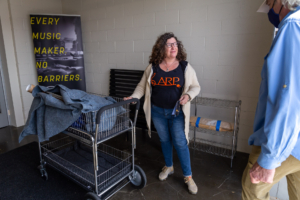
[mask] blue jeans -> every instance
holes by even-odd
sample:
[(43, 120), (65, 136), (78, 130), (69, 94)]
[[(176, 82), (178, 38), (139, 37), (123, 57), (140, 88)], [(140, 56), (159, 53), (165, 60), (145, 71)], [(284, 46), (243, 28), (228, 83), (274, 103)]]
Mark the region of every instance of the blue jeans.
[(184, 121), (184, 115), (182, 109), (177, 117), (172, 115), (173, 109), (166, 109), (162, 108), (152, 105), (151, 110), (152, 120), (157, 131), (159, 136), (165, 161), (167, 167), (173, 166), (173, 144), (178, 155), (183, 173), (184, 176), (192, 176), (190, 160), (190, 155), (188, 146), (184, 130), (185, 126)]

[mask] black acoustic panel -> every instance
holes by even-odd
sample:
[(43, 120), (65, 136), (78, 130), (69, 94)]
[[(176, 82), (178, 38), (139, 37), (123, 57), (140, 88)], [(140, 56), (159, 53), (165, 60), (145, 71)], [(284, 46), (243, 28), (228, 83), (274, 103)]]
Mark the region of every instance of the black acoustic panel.
[[(116, 69), (112, 69), (111, 68), (110, 73), (109, 95), (112, 96), (122, 98), (126, 97), (131, 95), (140, 81), (144, 73), (144, 71), (140, 70), (132, 70)], [(144, 129), (148, 129), (144, 111), (143, 108), (144, 101), (144, 97), (140, 99), (140, 106), (139, 113), (137, 117), (137, 120), (136, 127)], [(130, 113), (130, 118), (133, 119), (135, 115), (135, 106), (131, 104), (130, 108), (131, 112)], [(155, 129), (152, 122), (151, 130), (155, 130)]]
[(119, 85), (121, 86), (124, 85), (128, 85), (133, 86), (131, 85), (136, 85), (138, 84), (140, 80), (128, 79), (120, 79), (112, 78), (111, 76), (110, 81), (112, 85)]
[(130, 91), (134, 91), (135, 89), (135, 87), (126, 86), (112, 85), (110, 88), (110, 90), (114, 91), (118, 91), (122, 90), (123, 91), (125, 90), (128, 91), (126, 90)]
[(141, 77), (143, 75), (144, 71), (142, 70), (131, 70), (115, 69), (111, 69), (111, 74), (118, 74), (132, 76), (137, 76)]
[(115, 97), (117, 95), (121, 95), (122, 97), (126, 97), (131, 95), (133, 93), (129, 91), (119, 91), (109, 90), (109, 92), (110, 96), (114, 96)]

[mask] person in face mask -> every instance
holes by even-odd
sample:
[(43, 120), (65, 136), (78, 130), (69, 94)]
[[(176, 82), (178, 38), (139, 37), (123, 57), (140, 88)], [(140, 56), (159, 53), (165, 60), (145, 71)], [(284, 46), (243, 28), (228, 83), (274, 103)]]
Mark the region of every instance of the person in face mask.
[(242, 196), (242, 200), (266, 200), (270, 198), (269, 192), (273, 185), (286, 176), (288, 184), (289, 200), (300, 200), (300, 98), (300, 0), (265, 0), (257, 12), (268, 13), (269, 22), (279, 29), (274, 39), (269, 52), (265, 59), (261, 74), (262, 78), (254, 124), (253, 133), (249, 139), (249, 145), (252, 145), (252, 151), (249, 157), (248, 163), (244, 172), (242, 180), (242, 185), (243, 189)]
[(276, 2), (276, 0), (273, 3), (272, 8), (269, 10), (268, 15), (269, 21), (277, 28), (278, 28), (280, 21), (280, 16), (283, 6), (282, 4), (280, 10), (278, 14), (274, 11), (274, 6)]

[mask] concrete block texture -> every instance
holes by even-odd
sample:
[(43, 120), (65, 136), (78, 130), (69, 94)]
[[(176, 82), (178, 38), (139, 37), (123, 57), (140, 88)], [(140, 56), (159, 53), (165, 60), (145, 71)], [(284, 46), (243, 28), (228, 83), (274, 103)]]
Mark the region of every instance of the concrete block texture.
[(108, 30), (107, 33), (107, 40), (109, 41), (124, 40), (125, 38), (125, 30), (123, 29), (115, 29), (113, 30)]
[(91, 33), (92, 32), (82, 32), (82, 37), (83, 43), (88, 42), (92, 42)]
[(166, 0), (146, 0), (148, 1), (144, 1), (144, 13), (153, 12), (161, 11), (165, 11), (166, 4)]
[(92, 21), (88, 21), (84, 23), (82, 23), (82, 31), (85, 32), (97, 31), (98, 29), (98, 21), (96, 20), (90, 20)]
[(112, 53), (110, 52), (115, 52), (115, 42), (113, 41), (108, 41), (106, 42), (101, 42), (101, 44), (99, 46), (99, 52), (108, 52)]
[(83, 1), (79, 0), (62, 0), (62, 12), (64, 13), (71, 14), (72, 12), (76, 12), (81, 10), (81, 2)]
[(233, 80), (234, 72), (234, 68), (230, 66), (204, 66), (203, 71), (203, 79), (208, 80), (226, 81), (230, 81)]
[(105, 8), (109, 6), (113, 6), (114, 5), (114, 1), (110, 0), (98, 0), (98, 8)]
[(82, 1), (81, 10), (85, 10), (89, 11), (93, 9), (98, 7), (98, 0), (85, 0), (83, 3)]
[(166, 0), (166, 10), (172, 10), (179, 9), (177, 10), (186, 9), (191, 9), (192, 7), (192, 0)]
[(79, 15), (81, 18), (81, 22), (85, 23), (86, 21), (93, 20), (93, 18), (91, 18), (91, 12), (87, 10), (79, 10), (81, 11), (73, 12), (69, 15)]
[[(268, 21), (267, 23), (267, 17), (262, 15), (258, 15), (250, 18), (238, 18), (222, 20), (222, 34), (235, 34), (239, 35), (240, 34), (262, 34), (271, 33), (272, 27)], [(261, 23), (262, 21), (266, 23)]]
[[(179, 37), (179, 39), (182, 43), (187, 52), (188, 52), (188, 57), (190, 61), (191, 52), (204, 51), (205, 49), (206, 42), (205, 37)], [(176, 32), (175, 33), (174, 31), (175, 35), (177, 35)], [(194, 64), (198, 65), (197, 63)]]
[(202, 79), (199, 81), (201, 88), (201, 92), (204, 93), (212, 93), (212, 94), (216, 93), (216, 81), (212, 80), (206, 80)]
[(126, 53), (125, 56), (125, 63), (128, 64), (143, 64), (144, 62), (144, 60), (143, 53), (139, 52), (135, 53)]
[(210, 21), (218, 20), (233, 19), (239, 18), (240, 10), (240, 6), (238, 3), (234, 2), (230, 3), (222, 4), (209, 5), (208, 7), (207, 14), (207, 20)]
[(137, 40), (135, 41), (134, 42), (134, 50), (135, 52), (139, 52), (152, 51), (152, 48), (154, 44), (154, 40)]
[(120, 64), (125, 63), (125, 53), (110, 53), (108, 54), (109, 58), (108, 56), (109, 62), (109, 64)]
[(93, 64), (108, 64), (108, 53), (94, 53), (92, 54), (93, 58)]
[(140, 27), (136, 28), (126, 28), (125, 31), (125, 40), (140, 40), (144, 38), (144, 28)]
[(165, 25), (161, 25), (159, 26), (145, 27), (144, 30), (144, 39), (157, 39), (158, 36), (162, 34), (166, 31), (166, 27)]
[(192, 28), (192, 24), (191, 23), (188, 23), (184, 24), (177, 24), (167, 25), (166, 28), (166, 32), (172, 32), (178, 37), (190, 37), (191, 35)]
[(105, 41), (107, 40), (107, 32), (105, 31), (92, 31), (91, 34), (91, 40), (92, 42)]
[(86, 42), (88, 43), (83, 43), (84, 51), (88, 53), (98, 52), (99, 47), (99, 43), (97, 42)]
[(133, 17), (131, 16), (127, 16), (125, 17), (115, 18), (115, 28), (117, 29), (124, 28), (122, 29), (126, 28), (129, 28), (133, 26)]
[(115, 5), (106, 7), (106, 17), (109, 18), (116, 18), (124, 16), (124, 4), (117, 4)]
[(94, 20), (96, 20), (105, 19), (106, 15), (106, 9), (104, 8), (99, 8), (95, 7), (93, 8), (88, 10), (89, 14), (89, 19)]
[(114, 29), (115, 25), (115, 22), (113, 18), (108, 18), (110, 19), (100, 19), (96, 20), (98, 21), (98, 30), (105, 30)]
[(222, 26), (222, 21), (210, 21), (212, 22), (205, 21), (202, 21), (198, 22), (192, 23), (192, 36), (198, 37), (199, 36), (207, 36), (216, 35), (220, 35), (222, 34), (221, 30)]
[(199, 8), (194, 8), (190, 9), (180, 10), (179, 15), (180, 13), (180, 15), (179, 19), (180, 23), (195, 22), (202, 21), (206, 21), (207, 19), (207, 6), (203, 6)]
[(116, 52), (133, 52), (133, 41), (117, 41), (116, 44)]
[(143, 10), (144, 2), (142, 1), (136, 1), (134, 2), (128, 2), (124, 4), (124, 15), (127, 16), (138, 15), (143, 13), (145, 11)]
[(177, 10), (171, 10), (167, 11), (161, 12), (156, 12), (155, 17), (155, 24), (158, 25), (163, 25), (174, 24), (178, 24), (179, 22), (179, 11)]
[(155, 22), (155, 14), (153, 13), (144, 13), (146, 14), (142, 14), (134, 15), (133, 18), (133, 26), (136, 27), (153, 26), (154, 26)]
[(219, 53), (219, 51), (198, 50), (199, 51), (193, 51), (190, 53), (191, 57), (190, 62), (194, 65), (218, 65)]

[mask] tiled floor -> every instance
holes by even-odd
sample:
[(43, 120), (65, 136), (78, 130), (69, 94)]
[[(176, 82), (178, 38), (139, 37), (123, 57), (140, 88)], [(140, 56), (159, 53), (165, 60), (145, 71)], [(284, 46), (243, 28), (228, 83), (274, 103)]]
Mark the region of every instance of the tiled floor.
[[(241, 153), (237, 153), (233, 163), (233, 171), (230, 170), (230, 159), (212, 155), (206, 153), (190, 150), (191, 154), (191, 158), (193, 177), (199, 189), (198, 195), (192, 195), (188, 193), (186, 185), (184, 183), (179, 161), (175, 151), (174, 154), (174, 163), (175, 173), (168, 178), (167, 180), (162, 182), (158, 180), (158, 175), (161, 169), (164, 165), (164, 160), (161, 151), (160, 143), (157, 134), (153, 133), (151, 139), (139, 130), (138, 129), (137, 138), (137, 147), (135, 153), (135, 163), (141, 167), (145, 171), (147, 178), (147, 183), (146, 187), (140, 190), (135, 190), (129, 185), (124, 188), (111, 198), (113, 200), (132, 200), (139, 199), (144, 200), (161, 199), (165, 200), (172, 199), (195, 199), (199, 200), (203, 199), (230, 200), (241, 199), (241, 181), (242, 174), (247, 162), (248, 154)], [(36, 140), (35, 136), (26, 137), (19, 145), (18, 142), (18, 136), (22, 128), (16, 128), (9, 127), (0, 129), (0, 154), (18, 147), (32, 141)], [(125, 142), (125, 134), (108, 141), (107, 144), (124, 151), (131, 151), (131, 147), (129, 142)]]

